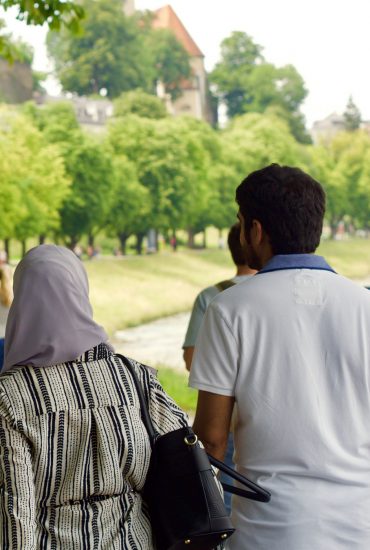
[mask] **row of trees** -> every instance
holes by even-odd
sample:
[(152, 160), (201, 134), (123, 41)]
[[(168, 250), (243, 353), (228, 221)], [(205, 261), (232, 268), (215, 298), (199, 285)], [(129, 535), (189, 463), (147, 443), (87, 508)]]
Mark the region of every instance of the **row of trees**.
[(116, 101), (116, 114), (104, 135), (98, 138), (87, 134), (79, 127), (72, 107), (69, 103), (50, 104), (41, 108), (29, 103), (20, 111), (3, 107), (0, 113), (0, 201), (1, 209), (0, 238), (7, 242), (13, 237), (25, 243), (28, 238), (38, 236), (42, 242), (46, 236), (61, 239), (71, 248), (85, 235), (92, 244), (97, 233), (104, 230), (107, 234), (118, 238), (123, 252), (129, 236), (136, 234), (139, 252), (144, 236), (150, 228), (170, 235), (181, 229), (188, 230), (190, 246), (195, 234), (212, 225), (220, 229), (227, 227), (235, 221), (236, 209), (234, 198), (236, 185), (249, 172), (274, 162), (302, 167), (324, 184), (328, 195), (327, 219), (333, 229), (345, 215), (357, 227), (368, 227), (370, 218), (370, 137), (362, 130), (340, 133), (329, 143), (316, 146), (299, 144), (293, 135), (287, 123), (273, 113), (249, 113), (235, 118), (225, 131), (217, 131), (205, 123), (188, 117), (174, 118), (167, 116), (159, 99), (139, 91), (127, 93)]

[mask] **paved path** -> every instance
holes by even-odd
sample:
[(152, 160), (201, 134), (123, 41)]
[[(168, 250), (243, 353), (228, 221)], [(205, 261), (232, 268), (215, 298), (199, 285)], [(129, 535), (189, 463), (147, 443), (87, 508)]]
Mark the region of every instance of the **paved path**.
[(167, 317), (136, 327), (116, 332), (112, 341), (116, 351), (150, 366), (156, 367), (158, 365), (167, 366), (173, 368), (180, 369), (185, 373), (185, 366), (182, 356), (182, 345), (189, 319), (191, 313), (183, 313)]

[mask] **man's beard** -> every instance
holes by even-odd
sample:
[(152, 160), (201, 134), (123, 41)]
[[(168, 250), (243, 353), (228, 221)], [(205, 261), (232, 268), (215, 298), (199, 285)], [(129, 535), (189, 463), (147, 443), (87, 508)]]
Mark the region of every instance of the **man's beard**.
[(248, 266), (251, 268), (259, 271), (263, 266), (259, 257), (255, 251), (253, 247), (249, 238), (249, 235), (246, 235), (246, 240), (243, 247), (244, 252), (247, 262)]

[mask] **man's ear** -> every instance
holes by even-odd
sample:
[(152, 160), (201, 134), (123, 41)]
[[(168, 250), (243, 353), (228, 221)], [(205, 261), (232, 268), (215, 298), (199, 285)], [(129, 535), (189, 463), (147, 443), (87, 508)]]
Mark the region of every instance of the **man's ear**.
[(261, 224), (258, 220), (254, 219), (253, 218), (251, 230), (250, 231), (251, 239), (254, 245), (260, 245), (262, 242), (265, 234)]

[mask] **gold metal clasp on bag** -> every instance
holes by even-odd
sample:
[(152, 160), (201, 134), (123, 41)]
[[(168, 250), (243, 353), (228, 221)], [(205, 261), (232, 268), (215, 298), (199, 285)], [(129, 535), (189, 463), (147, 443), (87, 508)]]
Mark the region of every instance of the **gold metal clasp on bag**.
[[(193, 446), (198, 442), (198, 438), (196, 434), (194, 434), (190, 436), (185, 436), (184, 440), (185, 444), (189, 446)], [(190, 542), (191, 541), (187, 542), (185, 540), (186, 544), (189, 544)], [(189, 540), (188, 538), (187, 540)]]

